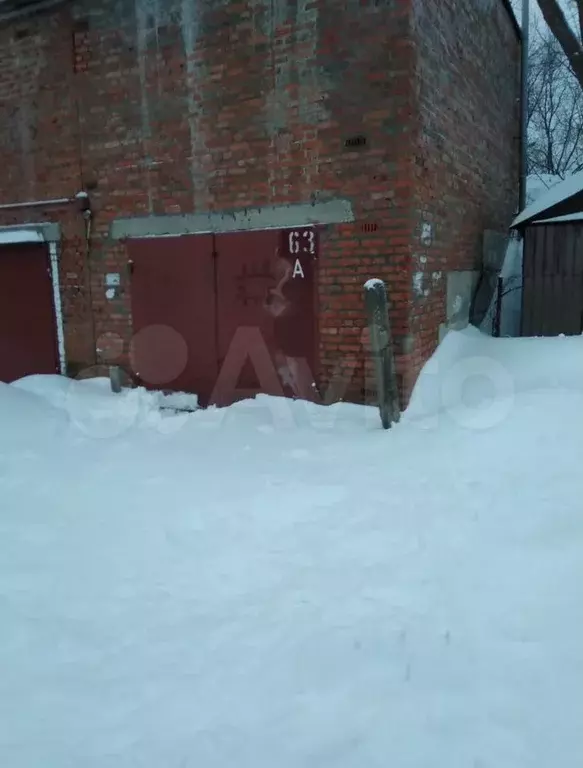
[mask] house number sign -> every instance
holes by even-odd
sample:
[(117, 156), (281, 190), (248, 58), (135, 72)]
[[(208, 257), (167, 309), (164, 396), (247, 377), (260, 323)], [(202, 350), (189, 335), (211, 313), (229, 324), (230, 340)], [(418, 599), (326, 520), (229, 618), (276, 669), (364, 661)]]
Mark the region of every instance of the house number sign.
[(287, 246), (288, 254), (293, 261), (292, 279), (301, 279), (305, 278), (305, 270), (302, 261), (302, 256), (307, 256), (316, 257), (318, 248), (317, 235), (316, 230), (312, 228), (306, 228), (302, 229), (294, 229), (287, 232)]

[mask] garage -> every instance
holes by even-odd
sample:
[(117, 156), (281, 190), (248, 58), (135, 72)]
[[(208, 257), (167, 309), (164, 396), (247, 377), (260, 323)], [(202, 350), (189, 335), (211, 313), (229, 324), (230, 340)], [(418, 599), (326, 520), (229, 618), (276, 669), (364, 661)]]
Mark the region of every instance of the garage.
[(31, 374), (54, 374), (60, 370), (49, 247), (45, 242), (5, 242), (12, 240), (27, 240), (27, 234), (20, 238), (14, 233), (3, 233), (0, 243), (0, 381), (10, 382)]
[(314, 397), (315, 363), (317, 357), (315, 268), (318, 249), (317, 230), (311, 226), (297, 229), (242, 231), (160, 238), (136, 238), (128, 241), (133, 337), (131, 351), (132, 367), (140, 382), (149, 388), (196, 393), (202, 405), (212, 404), (224, 405), (260, 393), (310, 399)]

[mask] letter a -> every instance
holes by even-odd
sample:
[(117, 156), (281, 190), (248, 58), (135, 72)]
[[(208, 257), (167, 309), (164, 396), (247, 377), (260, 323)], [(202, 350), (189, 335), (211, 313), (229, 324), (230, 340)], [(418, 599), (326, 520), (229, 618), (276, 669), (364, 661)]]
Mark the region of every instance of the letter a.
[(298, 258), (297, 260), (296, 258), (293, 271), (292, 278), (295, 278), (296, 276), (300, 276), (303, 278), (305, 277), (301, 264)]

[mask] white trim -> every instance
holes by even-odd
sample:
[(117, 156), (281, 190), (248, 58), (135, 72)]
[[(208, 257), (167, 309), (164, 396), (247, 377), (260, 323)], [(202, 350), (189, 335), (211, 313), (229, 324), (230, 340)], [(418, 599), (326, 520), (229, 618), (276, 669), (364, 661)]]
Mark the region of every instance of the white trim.
[(36, 230), (16, 229), (12, 229), (10, 230), (0, 230), (0, 245), (8, 244), (31, 243), (39, 243), (44, 242), (44, 239), (40, 233)]
[(59, 359), (60, 371), (62, 375), (66, 375), (66, 359), (64, 333), (64, 327), (62, 307), (59, 278), (59, 274), (58, 251), (56, 242), (49, 242), (50, 271), (53, 293), (54, 310)]
[(5, 226), (0, 226), (0, 245), (4, 245), (24, 243), (31, 243), (56, 242), (60, 240), (60, 228), (59, 224), (52, 222)]

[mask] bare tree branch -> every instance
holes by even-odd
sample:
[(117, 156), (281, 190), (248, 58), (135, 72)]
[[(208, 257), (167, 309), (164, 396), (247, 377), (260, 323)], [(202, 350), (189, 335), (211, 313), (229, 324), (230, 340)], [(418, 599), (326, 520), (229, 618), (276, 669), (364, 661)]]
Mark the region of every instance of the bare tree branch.
[(527, 116), (528, 130), (527, 154), (528, 160), (528, 172), (543, 178), (547, 175), (564, 177), (583, 167), (583, 93), (556, 38), (546, 26), (538, 25), (533, 31), (529, 59)]
[[(571, 28), (557, 0), (537, 0), (545, 21), (559, 42), (582, 89), (583, 87), (583, 45)], [(583, 0), (576, 0), (580, 23), (583, 17)]]

